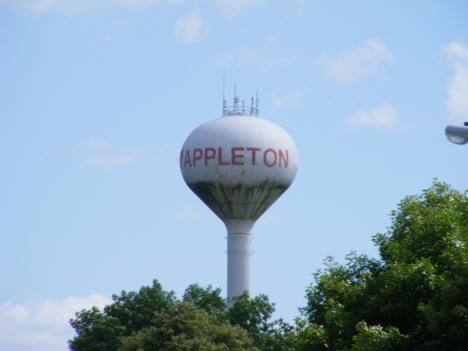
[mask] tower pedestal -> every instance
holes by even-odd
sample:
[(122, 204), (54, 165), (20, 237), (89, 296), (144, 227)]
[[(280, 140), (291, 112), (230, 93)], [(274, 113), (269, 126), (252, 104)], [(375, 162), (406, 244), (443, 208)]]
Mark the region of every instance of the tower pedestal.
[(246, 289), (250, 294), (251, 286), (251, 260), (252, 252), (251, 247), (253, 238), (251, 232), (255, 221), (251, 220), (226, 220), (225, 223), (228, 231), (227, 242), (227, 284), (228, 306), (229, 307), (233, 304), (229, 301), (235, 296), (241, 295)]

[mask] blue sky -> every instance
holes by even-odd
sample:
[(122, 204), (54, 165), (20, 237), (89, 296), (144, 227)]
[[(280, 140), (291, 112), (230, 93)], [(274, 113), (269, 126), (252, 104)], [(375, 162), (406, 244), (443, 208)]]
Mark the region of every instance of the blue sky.
[(187, 136), (198, 125), (221, 116), (223, 69), (226, 73), (226, 97), (231, 98), (235, 81), (238, 95), (247, 100), (258, 91), (261, 117), (284, 127), (295, 142), (299, 153), (299, 170), (292, 186), (254, 226), (253, 294), (266, 293), (277, 305), (276, 317), (292, 321), (305, 301), (305, 289), (328, 254), (340, 261), (351, 251), (378, 256), (370, 238), (390, 226), (390, 213), (405, 195), (419, 193), (437, 177), (461, 192), (468, 188), (467, 169), (468, 147), (449, 144), (444, 135), (445, 125), (468, 122), (468, 3), (463, 1), (376, 1), (184, 0), (79, 0), (0, 0), (0, 180), (0, 348), (14, 351), (67, 350), (66, 340), (75, 335), (68, 322), (77, 310), (109, 304), (111, 294), (138, 289), (156, 279), (180, 296), (190, 283), (226, 288), (225, 226), (186, 186), (179, 171), (179, 152)]

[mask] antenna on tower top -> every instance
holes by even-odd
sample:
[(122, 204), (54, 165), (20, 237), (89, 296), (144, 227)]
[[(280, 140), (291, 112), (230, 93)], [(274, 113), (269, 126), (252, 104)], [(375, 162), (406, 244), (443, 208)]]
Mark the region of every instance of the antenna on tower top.
[(252, 116), (257, 117), (258, 113), (259, 100), (258, 97), (258, 92), (256, 92), (256, 103), (254, 106), (254, 98), (252, 97), (250, 106), (246, 106), (244, 100), (242, 100), (242, 107), (239, 103), (241, 100), (237, 94), (237, 89), (235, 81), (234, 84), (234, 90), (233, 105), (227, 105), (225, 98), (225, 71), (223, 71), (223, 116)]
[(223, 115), (225, 114), (226, 110), (225, 92), (225, 69), (223, 69)]

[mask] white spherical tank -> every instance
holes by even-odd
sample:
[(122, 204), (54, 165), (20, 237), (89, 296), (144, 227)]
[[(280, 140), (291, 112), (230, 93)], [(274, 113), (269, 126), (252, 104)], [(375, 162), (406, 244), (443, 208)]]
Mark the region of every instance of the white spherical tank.
[(298, 166), (298, 159), (296, 147), (289, 135), (281, 128), (273, 123), (253, 116), (241, 116), (236, 115), (224, 117), (204, 123), (193, 131), (186, 140), (180, 154), (180, 166), (184, 180), (192, 191), (225, 223), (228, 234), (228, 298), (242, 294), (244, 290), (250, 291), (251, 280), (250, 276), (252, 228), (255, 222), (288, 188), (294, 180)]

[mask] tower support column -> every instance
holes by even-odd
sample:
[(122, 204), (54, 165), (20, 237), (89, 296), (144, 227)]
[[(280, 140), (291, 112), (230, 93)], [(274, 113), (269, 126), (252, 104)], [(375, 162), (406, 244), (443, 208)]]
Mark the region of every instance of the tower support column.
[(253, 237), (251, 232), (254, 222), (253, 220), (248, 220), (244, 221), (240, 220), (229, 220), (225, 222), (228, 231), (227, 240), (227, 287), (228, 307), (232, 307), (232, 302), (229, 301), (235, 296), (241, 295), (246, 289), (250, 295), (251, 285), (251, 271), (252, 241)]

